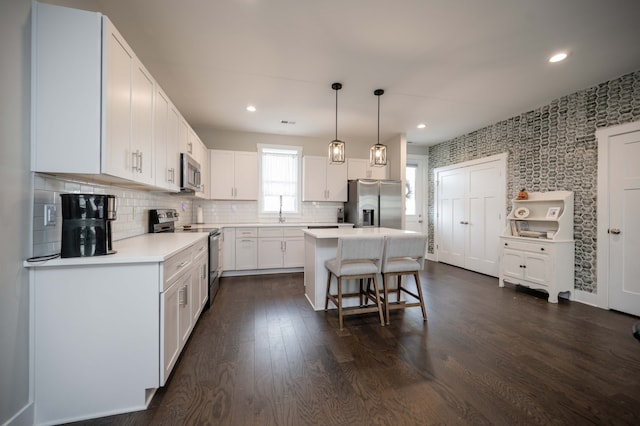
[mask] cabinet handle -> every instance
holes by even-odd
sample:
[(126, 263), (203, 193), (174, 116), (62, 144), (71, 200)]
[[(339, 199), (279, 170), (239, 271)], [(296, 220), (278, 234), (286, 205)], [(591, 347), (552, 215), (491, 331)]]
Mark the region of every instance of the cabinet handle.
[(188, 303), (188, 298), (187, 287), (185, 286), (181, 288), (179, 294), (179, 305), (182, 306), (186, 306)]
[(543, 247), (539, 250), (544, 251), (545, 251), (545, 248)]
[(140, 151), (138, 155), (139, 155), (139, 167), (138, 171), (139, 173), (143, 173), (143, 153)]
[(136, 151), (131, 153), (132, 155), (132, 171), (137, 171), (138, 169), (137, 163), (138, 161), (138, 154), (137, 156), (138, 151)]
[(616, 235), (620, 234), (621, 232), (622, 231), (618, 228), (611, 228), (608, 230), (608, 234), (609, 233)]
[(188, 261), (184, 261), (182, 262), (178, 265), (177, 266), (176, 268), (178, 269), (182, 268), (188, 264), (190, 262)]
[(188, 149), (188, 153), (191, 154), (192, 154), (192, 145), (193, 145), (190, 141), (187, 145)]
[(504, 246), (508, 246), (508, 243), (504, 243)]
[(208, 265), (204, 264), (203, 263), (202, 274), (201, 278), (204, 279), (206, 278), (207, 272), (207, 266)]

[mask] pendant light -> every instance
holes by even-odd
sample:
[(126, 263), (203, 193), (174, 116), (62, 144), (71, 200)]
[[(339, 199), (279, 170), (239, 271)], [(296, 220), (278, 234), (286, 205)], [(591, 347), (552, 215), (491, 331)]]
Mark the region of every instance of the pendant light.
[(345, 162), (345, 143), (337, 138), (337, 133), (338, 111), (338, 91), (342, 88), (342, 84), (337, 82), (332, 84), (332, 89), (334, 89), (336, 93), (336, 121), (335, 119), (336, 127), (335, 138), (329, 145), (328, 150), (329, 162), (332, 164), (341, 164)]
[(384, 94), (384, 89), (376, 89), (374, 93), (378, 98), (378, 132), (377, 143), (371, 147), (370, 152), (370, 166), (387, 166), (387, 147), (380, 143), (380, 96)]

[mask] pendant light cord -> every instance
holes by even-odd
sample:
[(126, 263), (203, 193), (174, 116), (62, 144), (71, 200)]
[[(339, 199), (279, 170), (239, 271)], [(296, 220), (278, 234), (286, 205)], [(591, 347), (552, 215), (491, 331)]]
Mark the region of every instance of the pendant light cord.
[(376, 89), (374, 92), (374, 96), (375, 94), (378, 98), (378, 135), (377, 144), (375, 145), (380, 145), (380, 136), (379, 138), (380, 130), (380, 96), (384, 94), (384, 90), (382, 89)]
[(380, 143), (380, 136), (379, 138), (380, 130), (380, 95), (378, 95), (378, 131), (377, 140), (378, 146)]
[(335, 90), (336, 96), (336, 108), (335, 115), (336, 113), (335, 124), (335, 140), (337, 140), (338, 119), (338, 89)]

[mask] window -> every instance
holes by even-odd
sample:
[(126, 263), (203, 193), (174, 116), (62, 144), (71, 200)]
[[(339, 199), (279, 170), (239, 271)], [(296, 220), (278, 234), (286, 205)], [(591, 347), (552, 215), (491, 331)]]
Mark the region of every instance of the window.
[(414, 164), (407, 164), (406, 169), (406, 185), (405, 194), (406, 198), (405, 203), (405, 215), (416, 215), (416, 174), (418, 166)]
[(300, 209), (301, 156), (302, 148), (293, 146), (282, 146), (258, 145), (260, 177), (260, 207), (261, 213), (278, 213), (281, 208), (283, 213), (299, 213)]

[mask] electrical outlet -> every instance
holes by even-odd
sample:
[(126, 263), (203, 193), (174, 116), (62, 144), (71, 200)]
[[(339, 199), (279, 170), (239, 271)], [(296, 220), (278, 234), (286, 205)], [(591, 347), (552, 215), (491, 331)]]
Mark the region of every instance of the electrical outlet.
[(56, 224), (56, 215), (57, 209), (56, 205), (52, 204), (45, 204), (44, 209), (44, 226), (55, 226)]

